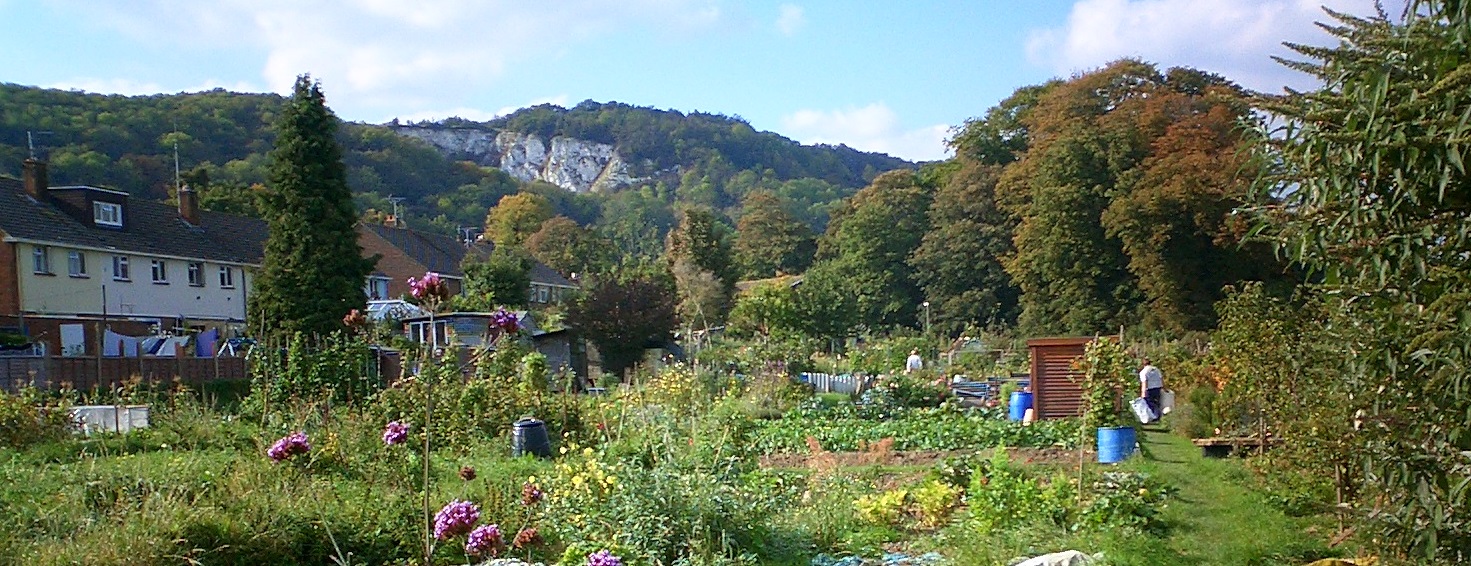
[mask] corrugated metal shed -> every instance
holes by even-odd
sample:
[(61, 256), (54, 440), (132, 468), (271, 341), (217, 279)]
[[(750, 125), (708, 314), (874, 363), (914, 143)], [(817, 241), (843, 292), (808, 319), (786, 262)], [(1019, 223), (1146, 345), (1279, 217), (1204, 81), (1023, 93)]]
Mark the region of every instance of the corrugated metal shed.
[[(1034, 396), (1033, 405), (1038, 419), (1077, 417), (1082, 414), (1082, 389), (1077, 381), (1082, 376), (1073, 366), (1073, 362), (1084, 353), (1085, 347), (1094, 337), (1053, 337), (1027, 340), (1031, 361), (1031, 374), (1030, 383)], [(1104, 339), (1118, 339), (1111, 336)]]

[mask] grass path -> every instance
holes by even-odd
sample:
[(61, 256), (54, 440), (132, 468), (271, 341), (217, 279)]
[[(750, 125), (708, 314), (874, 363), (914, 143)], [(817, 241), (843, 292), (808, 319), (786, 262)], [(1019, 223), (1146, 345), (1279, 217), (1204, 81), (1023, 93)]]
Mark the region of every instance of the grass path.
[(1322, 536), (1307, 533), (1314, 520), (1288, 517), (1247, 486), (1251, 479), (1239, 460), (1203, 458), (1198, 448), (1185, 438), (1152, 427), (1143, 433), (1142, 445), (1144, 456), (1131, 459), (1126, 467), (1153, 474), (1179, 488), (1178, 496), (1166, 509), (1164, 514), (1172, 529), (1163, 543), (1176, 564), (1263, 565), (1289, 564), (1300, 565), (1335, 554), (1325, 544)]

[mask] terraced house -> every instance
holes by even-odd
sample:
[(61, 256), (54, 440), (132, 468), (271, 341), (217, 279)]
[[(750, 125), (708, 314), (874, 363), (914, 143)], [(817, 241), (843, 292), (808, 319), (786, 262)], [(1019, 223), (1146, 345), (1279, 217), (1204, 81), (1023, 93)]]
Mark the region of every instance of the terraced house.
[(215, 328), (225, 335), (244, 326), (253, 270), (260, 265), (267, 224), (257, 219), (199, 210), (196, 194), (186, 189), (179, 193), (179, 206), (133, 198), (123, 192), (88, 186), (49, 186), (45, 162), (26, 160), (22, 180), (0, 177), (0, 327), (22, 330), (55, 354), (95, 355), (100, 331), (108, 328), (121, 334), (140, 335), (156, 329), (178, 333)]

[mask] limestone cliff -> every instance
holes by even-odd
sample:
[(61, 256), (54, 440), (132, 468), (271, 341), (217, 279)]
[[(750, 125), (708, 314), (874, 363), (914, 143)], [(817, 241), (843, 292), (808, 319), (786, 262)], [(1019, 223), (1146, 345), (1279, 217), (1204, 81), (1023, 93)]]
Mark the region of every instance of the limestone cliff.
[(614, 190), (643, 180), (632, 176), (626, 163), (618, 154), (615, 146), (560, 136), (552, 138), (549, 142), (536, 135), (503, 130), (412, 126), (388, 126), (397, 133), (425, 141), (449, 158), (470, 161), (485, 166), (497, 167), (521, 181), (541, 180), (575, 192)]

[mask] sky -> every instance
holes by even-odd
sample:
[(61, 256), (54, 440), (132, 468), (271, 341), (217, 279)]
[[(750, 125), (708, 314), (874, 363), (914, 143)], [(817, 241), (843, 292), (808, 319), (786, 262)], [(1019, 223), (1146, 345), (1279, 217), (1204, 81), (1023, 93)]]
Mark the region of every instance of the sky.
[(221, 89), (286, 94), (301, 73), (319, 80), (333, 110), (345, 120), (374, 123), (459, 117), (479, 121), (546, 102), (568, 107), (585, 100), (742, 117), (754, 127), (807, 143), (841, 144), (918, 161), (949, 157), (945, 142), (952, 128), (980, 115), (1019, 88), (1073, 75), (1131, 56), (1165, 68), (1183, 65), (1219, 74), (1255, 91), (1314, 88), (1311, 78), (1280, 66), (1270, 56), (1291, 56), (1283, 41), (1323, 45), (1331, 40), (1313, 24), (1327, 19), (1321, 6), (1352, 14), (1372, 15), (1374, 0), (845, 0), (320, 0), (92, 0), (0, 0), (0, 82), (98, 93), (136, 95)]

